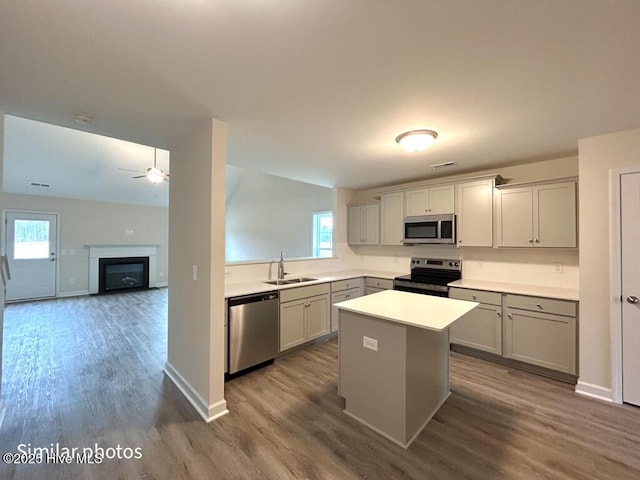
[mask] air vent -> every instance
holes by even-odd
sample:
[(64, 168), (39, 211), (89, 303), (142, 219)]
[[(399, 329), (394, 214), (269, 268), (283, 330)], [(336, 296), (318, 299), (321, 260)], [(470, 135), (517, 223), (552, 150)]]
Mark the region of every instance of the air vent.
[(50, 184), (34, 182), (30, 182), (30, 186), (44, 188), (49, 188), (50, 186)]
[(452, 166), (456, 164), (457, 163), (453, 161), (450, 161), (441, 163), (437, 164), (433, 164), (429, 166), (433, 169), (444, 167)]

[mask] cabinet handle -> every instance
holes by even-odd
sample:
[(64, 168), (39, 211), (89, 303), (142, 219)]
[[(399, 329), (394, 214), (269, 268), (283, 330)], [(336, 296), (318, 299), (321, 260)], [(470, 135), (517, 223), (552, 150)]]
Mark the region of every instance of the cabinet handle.
[(528, 240), (529, 243), (533, 243), (533, 240), (531, 239)]
[(510, 320), (511, 319), (513, 318), (511, 314), (507, 314), (507, 316)]
[(350, 295), (346, 295), (346, 297), (344, 298), (349, 299), (350, 297)]
[(472, 295), (473, 300), (476, 300), (476, 295), (474, 295), (476, 294)]
[(540, 305), (542, 304), (536, 303), (536, 307), (539, 309), (543, 309), (544, 308)]
[(496, 312), (497, 316), (500, 317), (501, 317), (501, 312)]
[(535, 243), (540, 243), (540, 240), (539, 239), (535, 239)]

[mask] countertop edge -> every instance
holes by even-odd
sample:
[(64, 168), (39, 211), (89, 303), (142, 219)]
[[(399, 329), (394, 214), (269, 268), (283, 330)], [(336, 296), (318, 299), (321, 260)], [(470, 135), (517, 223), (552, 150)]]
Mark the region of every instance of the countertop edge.
[(579, 302), (579, 291), (574, 289), (570, 289), (555, 287), (549, 287), (525, 284), (485, 281), (487, 280), (479, 280), (461, 279), (448, 284), (449, 287), (471, 289), (509, 294), (533, 296), (538, 297)]

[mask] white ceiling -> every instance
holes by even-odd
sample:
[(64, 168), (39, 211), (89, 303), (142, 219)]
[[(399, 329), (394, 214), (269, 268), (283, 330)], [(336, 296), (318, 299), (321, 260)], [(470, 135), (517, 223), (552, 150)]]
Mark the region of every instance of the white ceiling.
[[(12, 193), (50, 196), (167, 207), (169, 198), (168, 182), (154, 184), (145, 178), (131, 178), (142, 174), (154, 161), (154, 148), (125, 141), (12, 116), (5, 115), (5, 126), (3, 190)], [(169, 151), (159, 149), (155, 152), (157, 167), (169, 172)], [(35, 186), (31, 183), (45, 184), (49, 187)], [(121, 169), (136, 170), (141, 173), (118, 170)]]
[[(327, 186), (363, 187), (434, 175), (427, 165), (456, 160), (457, 166), (438, 175), (576, 154), (578, 138), (640, 126), (640, 0), (425, 0), (417, 1), (349, 0), (246, 0), (71, 1), (41, 2), (0, 0), (0, 107), (5, 113), (65, 126), (73, 126), (71, 112), (84, 110), (96, 118), (87, 131), (170, 149), (204, 119), (213, 116), (229, 123), (228, 163)], [(398, 133), (413, 128), (437, 129), (440, 136), (428, 153), (404, 154), (393, 140)]]

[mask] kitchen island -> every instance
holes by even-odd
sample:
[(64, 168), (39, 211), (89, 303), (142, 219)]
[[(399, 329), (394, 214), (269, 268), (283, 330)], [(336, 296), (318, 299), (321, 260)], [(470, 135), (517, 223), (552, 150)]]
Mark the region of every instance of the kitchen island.
[(389, 290), (335, 304), (339, 311), (339, 371), (338, 394), (346, 400), (344, 412), (402, 447), (407, 448), (437, 411), (449, 395), (449, 326), (477, 306), (479, 303), (392, 290)]

